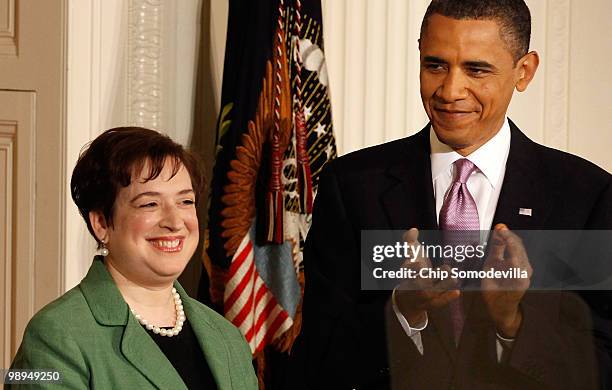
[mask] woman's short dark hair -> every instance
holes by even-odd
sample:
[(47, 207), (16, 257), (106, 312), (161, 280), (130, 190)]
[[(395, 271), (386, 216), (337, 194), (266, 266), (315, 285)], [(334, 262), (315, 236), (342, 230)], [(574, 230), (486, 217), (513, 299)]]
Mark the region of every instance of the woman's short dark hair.
[(154, 180), (162, 171), (167, 158), (172, 161), (172, 178), (183, 165), (190, 176), (197, 203), (203, 190), (204, 179), (200, 161), (195, 154), (187, 150), (167, 136), (156, 131), (139, 127), (120, 127), (107, 130), (87, 145), (81, 153), (73, 172), (71, 180), (71, 195), (87, 225), (88, 229), (100, 245), (100, 242), (94, 232), (89, 219), (89, 211), (101, 211), (110, 227), (112, 222), (115, 201), (119, 188), (129, 186), (135, 175), (139, 175), (147, 163), (148, 171), (145, 175), (145, 181)]

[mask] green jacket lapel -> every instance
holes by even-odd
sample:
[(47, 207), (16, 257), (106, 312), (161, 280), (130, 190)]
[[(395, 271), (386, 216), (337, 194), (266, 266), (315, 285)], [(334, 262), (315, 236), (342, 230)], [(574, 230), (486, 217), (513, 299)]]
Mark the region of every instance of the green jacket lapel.
[(100, 256), (96, 256), (86, 276), (81, 282), (79, 286), (92, 313), (97, 322), (103, 325), (112, 326), (125, 326), (127, 322), (129, 311), (127, 305), (103, 263), (103, 258)]
[(129, 317), (127, 324), (124, 331), (121, 343), (121, 350), (125, 357), (146, 377), (157, 387), (163, 389), (185, 389), (187, 388), (177, 372), (153, 340), (133, 317)]
[(97, 255), (88, 273), (81, 283), (80, 288), (95, 319), (100, 325), (123, 327), (120, 349), (126, 359), (157, 387), (167, 389), (186, 389), (185, 385), (177, 372), (153, 340), (142, 327), (129, 313), (128, 307), (103, 263), (103, 259)]
[(174, 286), (183, 299), (184, 310), (193, 330), (215, 380), (218, 388), (232, 388), (232, 384), (229, 369), (231, 363), (229, 360), (229, 352), (224, 341), (224, 335), (220, 333), (219, 329), (215, 327), (203, 312), (195, 307), (198, 303), (191, 300), (177, 281)]

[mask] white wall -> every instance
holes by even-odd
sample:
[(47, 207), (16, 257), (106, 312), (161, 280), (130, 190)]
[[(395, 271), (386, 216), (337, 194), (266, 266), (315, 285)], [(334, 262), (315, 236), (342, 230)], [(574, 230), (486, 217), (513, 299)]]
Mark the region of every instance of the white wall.
[(428, 0), (368, 0), (323, 0), (324, 45), (329, 74), (334, 128), (340, 155), (367, 146), (402, 137), (419, 129), (426, 123), (426, 116), (420, 104), (418, 81), (419, 64), (417, 51), (418, 25), (427, 5)]
[[(81, 148), (105, 129), (127, 124), (127, 1), (117, 0), (69, 0), (68, 23), (67, 125), (67, 139), (66, 174), (70, 178)], [(69, 182), (67, 186), (66, 213), (66, 246), (65, 287), (69, 289), (78, 283), (87, 271), (95, 250), (95, 242), (90, 236), (70, 196)]]
[(221, 100), (221, 92), (226, 38), (229, 0), (209, 0), (211, 9), (210, 26), (210, 39), (211, 51), (210, 56), (211, 66), (214, 72), (212, 76), (212, 80), (215, 91), (215, 111), (219, 111)]
[(612, 41), (609, 28), (612, 17), (612, 0), (590, 0), (587, 4), (580, 1), (571, 1), (569, 29), (571, 33), (568, 44), (570, 48), (568, 88), (570, 92), (567, 107), (568, 111), (567, 116), (569, 130), (568, 139), (568, 151), (587, 157), (612, 172), (612, 154), (610, 150), (612, 146), (612, 74), (610, 70), (612, 65)]

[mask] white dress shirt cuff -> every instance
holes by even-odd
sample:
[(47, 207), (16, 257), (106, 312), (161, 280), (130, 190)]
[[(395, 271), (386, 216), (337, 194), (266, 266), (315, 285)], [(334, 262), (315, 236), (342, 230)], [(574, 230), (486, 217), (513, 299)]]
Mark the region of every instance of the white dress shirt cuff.
[(392, 307), (395, 314), (399, 322), (407, 336), (411, 338), (421, 355), (423, 355), (424, 351), (420, 332), (426, 328), (428, 324), (428, 317), (426, 312), (425, 320), (421, 323), (413, 327), (410, 325), (405, 317), (401, 312), (396, 302), (396, 296), (395, 298), (396, 289), (394, 289), (392, 293)]
[(498, 363), (501, 362), (504, 357), (508, 354), (514, 343), (515, 339), (513, 338), (507, 338), (503, 337), (498, 333), (496, 333), (496, 347), (497, 357)]

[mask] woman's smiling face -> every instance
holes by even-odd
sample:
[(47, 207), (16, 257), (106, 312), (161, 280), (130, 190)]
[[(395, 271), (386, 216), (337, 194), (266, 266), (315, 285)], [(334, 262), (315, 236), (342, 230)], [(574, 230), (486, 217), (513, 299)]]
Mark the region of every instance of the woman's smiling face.
[[(103, 230), (98, 237), (105, 237), (109, 254), (106, 259), (116, 270), (129, 280), (137, 284), (150, 286), (165, 285), (174, 280), (181, 274), (196, 249), (199, 238), (198, 222), (195, 205), (195, 197), (189, 173), (182, 165), (176, 174), (172, 177), (173, 165), (171, 160), (167, 159), (159, 176), (152, 180), (145, 181), (149, 169), (146, 163), (137, 178), (132, 180), (130, 185), (122, 188), (118, 191), (113, 208), (112, 227), (107, 226), (104, 220), (100, 224)], [(100, 213), (92, 212), (95, 218), (103, 218)]]

